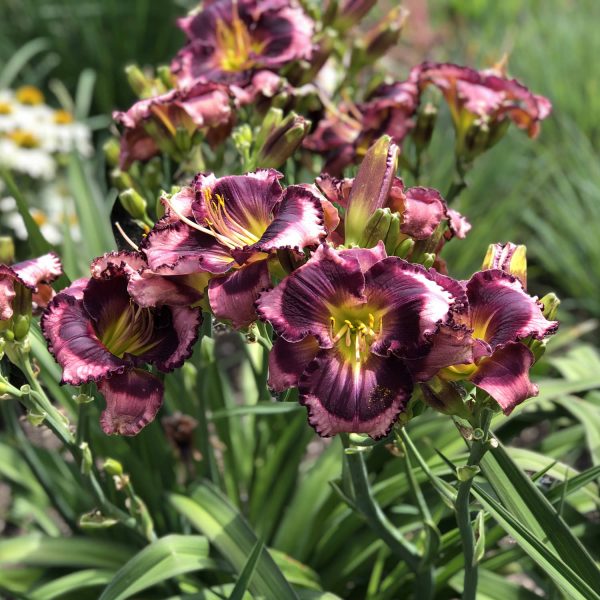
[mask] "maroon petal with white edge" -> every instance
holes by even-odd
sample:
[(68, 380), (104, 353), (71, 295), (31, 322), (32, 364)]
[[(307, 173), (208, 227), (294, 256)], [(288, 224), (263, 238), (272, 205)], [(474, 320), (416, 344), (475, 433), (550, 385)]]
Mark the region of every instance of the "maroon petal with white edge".
[(526, 293), (518, 279), (500, 270), (493, 269), (475, 273), (467, 284), (467, 292), (471, 314), (471, 326), (474, 330), (473, 337), (481, 339), (488, 343), (493, 350), (500, 346), (532, 336), (538, 340), (557, 331), (558, 322), (547, 320), (543, 315), (538, 301)]
[(90, 267), (92, 277), (100, 279), (107, 279), (119, 275), (124, 275), (128, 276), (132, 274), (137, 273), (143, 268), (147, 266), (144, 258), (142, 254), (138, 252), (124, 251), (107, 253), (93, 260)]
[(142, 242), (141, 247), (147, 259), (148, 265), (153, 273), (169, 275), (183, 275), (205, 271), (217, 274), (227, 272), (231, 267), (234, 260), (225, 247), (221, 245), (210, 235), (200, 232), (180, 221), (161, 228), (154, 228)]
[(326, 245), (321, 245), (309, 261), (289, 275), (273, 290), (263, 293), (257, 301), (257, 310), (259, 317), (270, 322), (278, 334), (290, 342), (296, 342), (308, 335), (314, 335), (319, 341), (320, 346), (330, 348), (333, 344), (330, 329), (330, 306), (356, 306), (365, 302), (364, 289), (364, 277), (357, 259), (350, 257), (345, 257)]
[(208, 296), (211, 308), (214, 314), (218, 319), (231, 322), (235, 328), (242, 328), (248, 326), (257, 319), (255, 304), (261, 292), (269, 288), (271, 283), (266, 260), (260, 260), (233, 271), (223, 277), (214, 278), (210, 281), (208, 289)]
[(454, 304), (456, 298), (444, 283), (445, 279), (440, 276), (438, 281), (425, 269), (420, 265), (412, 264), (396, 257), (390, 257), (374, 264), (365, 275), (365, 293), (368, 298), (369, 306), (377, 310), (381, 320), (381, 330), (370, 351), (383, 355), (391, 352), (404, 356), (417, 356), (425, 353), (430, 337), (449, 316), (450, 307)]
[(91, 381), (97, 381), (108, 376), (124, 372), (130, 365), (129, 361), (119, 358), (108, 351), (98, 338), (88, 314), (85, 309), (81, 300), (77, 300), (71, 295), (60, 293), (53, 299), (41, 320), (41, 327), (44, 336), (47, 340), (49, 349), (63, 370), (62, 383), (78, 385)]
[(280, 337), (276, 339), (269, 355), (269, 375), (268, 384), (271, 390), (275, 392), (280, 392), (291, 387), (297, 386), (300, 377), (305, 368), (315, 357), (319, 350), (318, 342), (314, 336), (308, 336), (299, 342), (291, 343)]
[(533, 355), (527, 347), (520, 343), (511, 343), (498, 349), (489, 357), (482, 359), (475, 374), (471, 377), (471, 381), (477, 386), (485, 391), (499, 404), (506, 415), (510, 414), (515, 407), (525, 400), (538, 394), (538, 387), (529, 380), (529, 371), (534, 361)]
[[(157, 330), (163, 329), (164, 333), (162, 341), (154, 348), (139, 357), (152, 364), (155, 364), (158, 369), (164, 372), (169, 372), (182, 366), (187, 358), (191, 356), (195, 342), (198, 338), (202, 318), (200, 310), (183, 306), (163, 306), (162, 311), (165, 316), (158, 315), (155, 319)], [(167, 313), (170, 313), (170, 323), (167, 317)]]
[(153, 375), (140, 369), (134, 369), (123, 374), (114, 376), (98, 383), (98, 388), (106, 401), (106, 409), (101, 413), (100, 421), (103, 431), (108, 435), (119, 434), (117, 435), (133, 436), (154, 419), (162, 403), (163, 397), (163, 385), (159, 379)]
[(210, 277), (209, 273), (202, 273), (186, 275), (176, 275), (168, 276), (158, 275), (149, 270), (145, 270), (137, 276), (130, 278), (128, 285), (128, 291), (137, 304), (142, 307), (149, 307), (166, 305), (175, 306), (189, 306), (197, 304), (202, 298)]
[(288, 187), (285, 191), (281, 202), (276, 209), (274, 218), (258, 242), (244, 250), (254, 250), (268, 252), (275, 249), (286, 248), (302, 251), (306, 247), (318, 245), (326, 236), (327, 232), (324, 225), (324, 215), (320, 199), (307, 188), (297, 185)]
[(12, 265), (12, 269), (27, 286), (35, 287), (41, 283), (50, 283), (58, 278), (63, 272), (62, 265), (59, 258), (55, 253), (51, 252), (42, 256)]
[(308, 419), (319, 435), (326, 437), (344, 432), (365, 433), (375, 439), (385, 436), (390, 430), (399, 415), (404, 409), (411, 395), (413, 385), (412, 380), (402, 361), (393, 356), (385, 358), (373, 355), (355, 371), (353, 362), (345, 360), (335, 349), (321, 351), (306, 368), (299, 380), (300, 403), (308, 407), (309, 414)]

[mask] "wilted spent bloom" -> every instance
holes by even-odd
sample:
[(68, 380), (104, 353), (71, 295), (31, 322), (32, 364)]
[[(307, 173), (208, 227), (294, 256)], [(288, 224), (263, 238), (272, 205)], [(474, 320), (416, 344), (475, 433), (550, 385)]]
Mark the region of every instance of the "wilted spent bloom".
[(395, 257), (387, 257), (382, 243), (371, 249), (334, 250), (327, 245), (320, 246), (308, 262), (293, 272), (272, 290), (262, 293), (257, 303), (257, 312), (261, 318), (271, 323), (278, 336), (269, 357), (269, 384), (275, 392), (297, 385), (300, 395), (300, 402), (308, 408), (309, 422), (321, 436), (329, 436), (343, 432), (365, 433), (374, 438), (385, 436), (408, 403), (414, 383), (407, 369), (407, 359), (425, 354), (431, 336), (448, 320), (462, 291), (458, 282)]
[(128, 291), (127, 264), (115, 262), (112, 268), (99, 273), (99, 278), (79, 279), (66, 289), (57, 294), (42, 317), (41, 326), (50, 350), (62, 369), (62, 382), (75, 386), (94, 381), (107, 403), (100, 420), (106, 434), (134, 435), (153, 420), (162, 403), (163, 385), (160, 379), (145, 368), (148, 364), (163, 372), (169, 372), (180, 366), (191, 354), (192, 347), (197, 338), (201, 317), (199, 310), (183, 306), (142, 307), (134, 301)]
[(537, 387), (529, 380), (529, 371), (534, 362), (534, 355), (529, 347), (529, 340), (542, 340), (556, 332), (559, 323), (547, 320), (542, 311), (543, 306), (537, 299), (528, 295), (519, 279), (504, 270), (493, 268), (475, 273), (468, 282), (464, 283), (466, 302), (453, 315), (452, 323), (443, 326), (432, 339), (432, 344), (428, 354), (411, 365), (411, 371), (417, 380), (426, 381), (435, 375), (448, 381), (469, 381), (489, 394), (500, 406), (505, 414), (509, 414), (518, 404), (538, 393)]
[(164, 198), (166, 213), (143, 242), (141, 248), (147, 258), (151, 271), (160, 274), (182, 275), (203, 273), (209, 275), (208, 296), (211, 309), (217, 318), (230, 321), (237, 328), (246, 327), (256, 319), (254, 304), (259, 292), (271, 286), (268, 263), (275, 258), (278, 250), (284, 250), (303, 255), (304, 248), (315, 247), (326, 237), (323, 205), (329, 203), (308, 186), (293, 185), (283, 189), (279, 182), (282, 175), (275, 170), (265, 169), (243, 175), (218, 178), (213, 175), (198, 174), (191, 187), (186, 187), (171, 198)]
[(32, 309), (37, 310), (43, 309), (51, 299), (54, 293), (50, 285), (54, 281), (62, 274), (62, 265), (57, 255), (53, 252), (42, 256), (12, 265), (0, 264), (0, 337), (7, 338), (9, 342), (14, 339), (21, 340), (28, 334)]
[(126, 171), (134, 160), (146, 161), (162, 151), (180, 160), (191, 150), (193, 136), (198, 132), (205, 133), (209, 142), (218, 141), (228, 130), (232, 122), (232, 115), (230, 93), (224, 85), (197, 83), (190, 86), (170, 91), (161, 95), (138, 101), (127, 112), (113, 112), (113, 119), (124, 128), (121, 140), (120, 168)]
[(217, 0), (205, 4), (201, 10), (179, 20), (178, 24), (188, 38), (188, 42), (172, 62), (172, 70), (180, 84), (188, 85), (198, 80), (240, 84), (247, 84), (253, 71), (266, 70), (276, 71), (292, 61), (311, 58), (314, 23), (295, 3), (288, 0), (277, 0), (266, 2), (254, 0)]
[(308, 150), (322, 154), (327, 158), (323, 171), (334, 176), (339, 176), (345, 167), (353, 163), (360, 162), (376, 139), (385, 134), (391, 137), (397, 145), (401, 145), (414, 126), (414, 117), (419, 101), (418, 89), (412, 71), (410, 77), (405, 81), (382, 85), (375, 89), (365, 102), (354, 104), (349, 101), (341, 103), (339, 107), (330, 106), (326, 107), (326, 116), (319, 121), (313, 133), (306, 138), (304, 145)]
[(417, 68), (419, 88), (421, 92), (429, 85), (433, 85), (441, 91), (449, 107), (457, 137), (457, 153), (466, 159), (471, 160), (499, 141), (503, 136), (510, 121), (526, 131), (531, 138), (539, 134), (540, 122), (549, 116), (552, 107), (550, 101), (544, 97), (534, 94), (516, 80), (507, 78), (501, 68), (479, 71), (449, 63), (425, 62)]

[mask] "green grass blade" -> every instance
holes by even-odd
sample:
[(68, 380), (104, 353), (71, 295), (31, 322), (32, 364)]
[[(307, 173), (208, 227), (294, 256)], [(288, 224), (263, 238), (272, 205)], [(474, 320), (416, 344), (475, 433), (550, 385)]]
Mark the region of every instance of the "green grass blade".
[(178, 575), (207, 568), (214, 564), (212, 560), (208, 558), (208, 542), (206, 538), (201, 536), (186, 536), (173, 534), (159, 539), (142, 550), (127, 562), (115, 575), (113, 579), (100, 596), (100, 600), (122, 600)]
[[(194, 490), (191, 498), (175, 494), (170, 495), (170, 502), (180, 514), (190, 521), (191, 525), (204, 534), (230, 564), (239, 575), (242, 571), (257, 541), (257, 537), (243, 517), (217, 488), (207, 482)], [(275, 598), (297, 599), (297, 595), (278, 567), (268, 551), (264, 551), (261, 555), (249, 588), (254, 595)]]
[(587, 402), (576, 397), (570, 396), (569, 397), (555, 399), (554, 402), (572, 414), (584, 427), (588, 448), (594, 465), (600, 465), (600, 406)]
[(48, 49), (50, 45), (46, 39), (42, 38), (38, 38), (30, 41), (25, 44), (14, 53), (3, 68), (0, 74), (0, 89), (10, 87), (14, 80), (25, 66), (35, 55)]
[(566, 564), (540, 541), (537, 535), (526, 527), (518, 520), (501, 504), (491, 496), (478, 484), (474, 482), (472, 492), (482, 505), (505, 530), (536, 563), (540, 568), (546, 572), (570, 600), (600, 600), (600, 595), (582, 579)]
[(258, 539), (241, 573), (229, 598), (229, 600), (242, 600), (249, 586), (257, 564), (260, 557), (264, 549), (264, 543)]
[(114, 575), (114, 571), (99, 569), (85, 569), (55, 579), (38, 587), (34, 590), (28, 593), (29, 600), (49, 600), (60, 599), (75, 591), (87, 588), (103, 586), (110, 582)]
[(29, 566), (84, 567), (101, 568), (118, 568), (129, 559), (132, 553), (131, 548), (103, 540), (78, 537), (66, 538), (50, 538), (35, 534), (31, 534), (15, 538), (0, 541), (0, 569), (9, 565), (22, 564)]
[(506, 509), (535, 535), (542, 540), (547, 540), (548, 546), (554, 553), (593, 589), (600, 589), (600, 571), (592, 558), (547, 499), (514, 462), (501, 444), (485, 455), (481, 462), (483, 473)]

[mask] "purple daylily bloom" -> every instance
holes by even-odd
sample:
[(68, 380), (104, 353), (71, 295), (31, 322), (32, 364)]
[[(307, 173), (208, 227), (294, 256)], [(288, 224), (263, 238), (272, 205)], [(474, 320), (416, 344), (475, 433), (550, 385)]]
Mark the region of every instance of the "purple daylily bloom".
[(308, 186), (294, 185), (283, 189), (278, 180), (283, 176), (275, 170), (259, 170), (245, 175), (217, 178), (213, 175), (198, 175), (192, 185), (165, 201), (167, 208), (166, 215), (147, 236), (141, 248), (147, 258), (149, 267), (156, 274), (186, 275), (202, 273), (209, 273), (208, 297), (213, 312), (218, 318), (231, 321), (238, 328), (247, 326), (256, 319), (254, 304), (259, 292), (271, 286), (267, 259), (278, 250), (287, 250), (300, 254), (305, 248), (317, 246), (326, 236), (321, 196)]
[(153, 365), (161, 372), (169, 372), (181, 366), (190, 355), (192, 347), (197, 338), (201, 317), (200, 311), (186, 306), (162, 306), (155, 308), (145, 308), (134, 302), (128, 291), (128, 279), (125, 265), (119, 268), (115, 260), (111, 269), (102, 273), (103, 278), (80, 279), (58, 294), (49, 305), (41, 320), (42, 331), (48, 342), (49, 349), (63, 370), (62, 383), (81, 385), (88, 382), (96, 382), (106, 401), (106, 408), (101, 417), (102, 429), (108, 434), (135, 435), (154, 418), (162, 403), (163, 387), (161, 380), (146, 370), (144, 365)]
[(419, 95), (415, 76), (412, 72), (406, 81), (383, 85), (376, 89), (365, 102), (355, 105), (346, 102), (337, 107), (329, 107), (327, 116), (319, 122), (315, 130), (304, 142), (304, 147), (312, 151), (325, 155), (326, 163), (323, 170), (331, 175), (339, 176), (345, 167), (353, 163), (360, 162), (373, 142), (383, 134), (389, 135), (396, 144), (400, 145), (414, 126), (414, 116), (418, 107)]
[(498, 269), (490, 269), (475, 273), (465, 285), (468, 303), (453, 315), (453, 323), (446, 324), (434, 337), (429, 354), (413, 363), (410, 370), (418, 381), (425, 381), (436, 375), (447, 380), (468, 380), (487, 392), (501, 407), (505, 414), (509, 414), (518, 404), (538, 393), (537, 387), (529, 380), (529, 371), (535, 358), (524, 342), (528, 338), (540, 340), (556, 332), (558, 325), (557, 321), (548, 321), (542, 313), (540, 304), (537, 299), (528, 295), (517, 277)]
[(261, 2), (254, 0), (217, 0), (206, 4), (201, 11), (179, 20), (179, 24), (189, 41), (172, 62), (172, 69), (180, 84), (188, 84), (195, 81), (214, 81), (239, 85), (248, 83), (252, 73), (257, 70), (267, 70), (276, 71), (291, 62), (302, 59), (311, 59), (314, 22), (294, 3), (289, 0), (270, 0)]
[(441, 90), (449, 107), (457, 131), (465, 131), (472, 122), (477, 119), (489, 126), (500, 125), (507, 118), (514, 122), (520, 129), (525, 129), (530, 137), (535, 137), (539, 132), (540, 122), (550, 115), (552, 107), (550, 101), (544, 97), (534, 94), (516, 80), (507, 78), (501, 68), (479, 71), (449, 63), (426, 62), (418, 67), (418, 81), (420, 90), (431, 84)]
[(257, 303), (257, 312), (262, 319), (271, 323), (278, 336), (270, 356), (269, 384), (275, 392), (298, 385), (301, 403), (308, 408), (309, 422), (321, 436), (329, 436), (342, 432), (362, 432), (376, 439), (386, 435), (410, 398), (413, 382), (406, 365), (406, 360), (426, 352), (431, 337), (448, 318), (455, 303), (460, 301), (455, 292), (464, 295), (457, 282), (395, 257), (387, 257), (382, 243), (371, 249), (336, 250), (327, 245), (320, 246), (308, 262), (293, 272), (274, 289), (261, 294)]
[(127, 169), (134, 160), (146, 161), (159, 153), (161, 147), (168, 148), (175, 143), (177, 130), (185, 130), (190, 138), (199, 130), (207, 135), (208, 141), (216, 143), (231, 126), (233, 117), (230, 94), (227, 87), (213, 83), (194, 83), (186, 87), (172, 90), (161, 95), (137, 101), (127, 112), (114, 112), (113, 117), (124, 129), (121, 144), (120, 165), (122, 169)]
[(56, 254), (52, 252), (39, 257), (11, 265), (0, 264), (0, 321), (7, 321), (13, 317), (14, 312), (13, 302), (17, 294), (19, 286), (32, 292), (31, 298), (35, 307), (42, 310), (51, 299), (54, 293), (49, 284), (57, 279), (63, 272), (60, 260)]

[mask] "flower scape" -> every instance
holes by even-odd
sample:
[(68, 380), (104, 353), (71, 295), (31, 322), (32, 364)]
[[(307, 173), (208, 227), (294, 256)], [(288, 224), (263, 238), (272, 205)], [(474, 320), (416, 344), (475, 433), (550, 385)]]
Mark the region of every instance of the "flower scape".
[[(438, 585), (469, 600), (477, 598), (478, 566), (485, 552), (485, 528), (495, 543), (506, 533), (518, 540), (531, 560), (555, 582), (554, 563), (543, 553), (565, 550), (540, 519), (527, 537), (512, 521), (510, 511), (554, 510), (560, 495), (554, 490), (544, 499), (535, 478), (556, 477), (562, 465), (536, 464), (526, 450), (509, 457), (490, 429), (493, 423), (516, 423), (539, 393), (540, 360), (558, 327), (556, 294), (536, 295), (541, 281), (528, 282), (525, 245), (491, 239), (479, 270), (466, 272), (454, 253), (478, 225), (461, 199), (481, 158), (509, 134), (535, 140), (553, 109), (550, 102), (507, 74), (506, 60), (482, 70), (446, 62), (422, 61), (402, 76), (388, 76), (372, 67), (396, 45), (409, 15), (397, 6), (384, 16), (377, 2), (345, 0), (325, 4), (287, 0), (209, 0), (176, 22), (186, 41), (168, 64), (152, 69), (129, 65), (125, 74), (138, 99), (129, 108), (114, 111), (101, 169), (109, 181), (108, 209), (93, 193), (74, 195), (76, 233), (63, 223), (52, 234), (25, 206), (18, 186), (29, 180), (54, 180), (62, 158), (90, 155), (90, 132), (66, 111), (50, 109), (37, 87), (0, 90), (0, 170), (20, 220), (18, 238), (29, 243), (34, 257), (15, 263), (13, 244), (0, 239), (0, 396), (18, 398), (33, 425), (47, 424), (75, 462), (97, 507), (78, 522), (81, 529), (126, 527), (150, 545), (162, 541), (154, 531), (171, 532), (172, 521), (197, 528), (233, 565), (216, 597), (242, 598), (246, 584), (256, 598), (298, 599), (287, 578), (269, 580), (262, 560), (270, 554), (236, 531), (238, 507), (258, 523), (257, 536), (275, 545), (281, 534), (266, 515), (289, 499), (268, 476), (296, 461), (303, 478), (304, 437), (315, 445), (314, 456), (327, 457), (337, 443), (343, 451), (341, 479), (326, 475), (341, 504), (334, 516), (343, 526), (356, 513), (376, 537), (369, 552), (396, 578), (388, 561), (400, 559), (394, 591), (408, 583), (407, 597), (434, 599)], [(165, 492), (153, 507), (144, 502), (118, 460), (95, 461), (113, 448), (133, 461), (161, 461), (158, 440), (165, 437), (176, 461)], [(381, 472), (399, 476), (386, 462), (390, 455), (405, 462), (404, 482), (415, 505), (388, 518), (379, 504), (388, 491), (374, 482)], [(437, 446), (435, 423), (446, 422), (469, 454)], [(436, 566), (460, 540), (461, 567), (442, 576)], [(253, 463), (242, 467), (232, 430), (242, 427)], [(176, 572), (183, 597), (204, 589), (183, 579), (198, 566)], [(308, 538), (291, 521), (285, 526), (296, 533), (291, 547), (309, 554)], [(67, 180), (82, 185), (91, 172), (70, 161)], [(424, 459), (409, 437), (414, 428), (434, 451)], [(367, 589), (362, 571), (345, 590), (353, 600)], [(192, 500), (204, 511), (219, 506), (208, 527), (190, 508)], [(165, 498), (176, 506), (177, 516), (153, 520)], [(439, 534), (447, 506), (457, 534)], [(287, 450), (261, 474), (264, 456), (275, 456), (280, 442)], [(442, 499), (431, 512), (420, 485)], [(392, 526), (415, 512), (422, 526)], [(205, 491), (189, 499), (182, 492), (191, 481)], [(592, 479), (578, 475), (574, 486), (590, 493)], [(100, 441), (93, 450), (85, 437), (95, 426)], [(261, 416), (282, 417), (272, 432)], [(325, 554), (335, 555), (335, 543), (324, 537)], [(556, 585), (569, 598), (571, 579)], [(62, 413), (48, 394), (63, 395)], [(300, 412), (307, 423), (284, 420)], [(212, 483), (203, 489), (195, 469)], [(536, 545), (543, 532), (553, 546)], [(120, 492), (126, 495), (125, 509), (116, 506)], [(401, 597), (367, 592), (371, 599)], [(379, 574), (367, 584), (377, 590)], [(315, 514), (326, 505), (318, 496)], [(247, 491), (258, 485), (256, 500)], [(93, 422), (84, 423), (92, 406)]]

